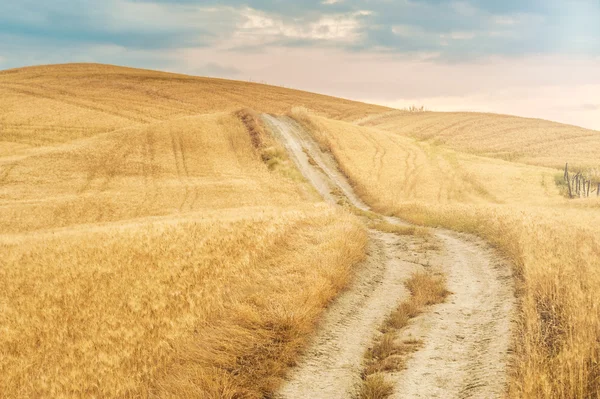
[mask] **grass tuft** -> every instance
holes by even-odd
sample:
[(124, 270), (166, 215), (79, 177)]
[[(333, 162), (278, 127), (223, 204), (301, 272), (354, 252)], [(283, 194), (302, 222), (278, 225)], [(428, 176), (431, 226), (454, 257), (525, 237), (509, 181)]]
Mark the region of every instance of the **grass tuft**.
[[(401, 303), (386, 319), (380, 328), (381, 334), (367, 351), (364, 356), (363, 383), (360, 391), (378, 395), (388, 391), (376, 389), (384, 386), (379, 379), (373, 381), (371, 377), (383, 378), (386, 372), (400, 371), (405, 368), (407, 357), (422, 346), (422, 341), (413, 339), (400, 341), (397, 334), (409, 324), (410, 320), (423, 313), (428, 306), (444, 302), (449, 293), (445, 288), (445, 280), (440, 276), (434, 276), (427, 273), (416, 273), (405, 283), (411, 294), (408, 301)], [(394, 384), (390, 384), (390, 390), (384, 398), (392, 394)]]
[(393, 394), (393, 384), (385, 379), (384, 375), (378, 374), (374, 374), (366, 377), (366, 378), (360, 388), (359, 395), (358, 394), (359, 399), (385, 399)]
[(410, 225), (400, 225), (381, 220), (373, 221), (368, 226), (380, 231), (387, 233), (392, 233), (397, 235), (404, 236), (411, 235), (409, 236), (430, 237), (431, 235), (429, 229), (422, 227)]

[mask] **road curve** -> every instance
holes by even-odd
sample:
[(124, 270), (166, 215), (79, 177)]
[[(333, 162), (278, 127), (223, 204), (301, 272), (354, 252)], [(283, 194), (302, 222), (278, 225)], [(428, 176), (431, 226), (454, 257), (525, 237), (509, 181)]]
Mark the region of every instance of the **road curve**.
[[(350, 398), (355, 396), (359, 385), (363, 354), (377, 334), (377, 328), (391, 310), (408, 296), (403, 284), (414, 271), (429, 267), (443, 271), (447, 278), (447, 287), (452, 293), (447, 302), (416, 318), (402, 334), (404, 338), (420, 339), (424, 346), (411, 357), (405, 370), (392, 375), (396, 383), (393, 398), (502, 398), (506, 395), (507, 370), (510, 357), (511, 333), (516, 304), (510, 266), (479, 238), (436, 229), (435, 234), (444, 249), (423, 254), (411, 253), (410, 239), (370, 229), (371, 242), (367, 259), (359, 269), (351, 287), (339, 297), (327, 311), (307, 351), (278, 394), (276, 398)], [(291, 118), (263, 115), (265, 123), (285, 146), (301, 172), (325, 199), (334, 205), (337, 201), (334, 192), (343, 194), (350, 203), (364, 210), (370, 209), (354, 192), (350, 184), (340, 172), (332, 156), (321, 151), (308, 132)], [(425, 266), (410, 257), (424, 256), (428, 259)]]

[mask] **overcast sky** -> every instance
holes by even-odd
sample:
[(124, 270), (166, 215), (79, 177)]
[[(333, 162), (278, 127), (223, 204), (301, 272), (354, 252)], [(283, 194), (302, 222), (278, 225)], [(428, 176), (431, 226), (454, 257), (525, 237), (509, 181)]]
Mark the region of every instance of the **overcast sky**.
[(488, 111), (544, 118), (600, 129), (600, 0), (305, 0), (301, 1), (231, 0), (220, 1), (170, 0), (1, 0), (0, 5), (0, 69), (40, 64), (74, 62), (99, 62), (242, 80), (252, 80), (399, 107), (415, 104), (434, 110)]

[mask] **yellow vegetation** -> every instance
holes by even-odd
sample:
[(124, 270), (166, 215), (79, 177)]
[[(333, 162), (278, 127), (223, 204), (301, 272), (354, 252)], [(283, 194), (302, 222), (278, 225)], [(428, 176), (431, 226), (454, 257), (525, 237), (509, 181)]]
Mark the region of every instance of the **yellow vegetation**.
[[(460, 141), (453, 141), (455, 136), (428, 122), (419, 125), (417, 121), (435, 121), (446, 125), (445, 114), (422, 114), (388, 113), (381, 116), (383, 130), (335, 121), (296, 111), (296, 117), (308, 127), (323, 146), (330, 150), (361, 196), (378, 211), (422, 225), (439, 226), (480, 235), (497, 247), (513, 262), (518, 279), (521, 313), (516, 336), (516, 355), (510, 390), (510, 397), (543, 398), (587, 398), (600, 396), (600, 290), (600, 217), (597, 199), (567, 201), (560, 193), (554, 181), (559, 170), (520, 164), (453, 151), (433, 139), (444, 136), (447, 145), (460, 149)], [(519, 125), (519, 140), (507, 140), (506, 147), (515, 154), (528, 142), (544, 143), (536, 121), (506, 117)], [(476, 124), (464, 132), (476, 143), (501, 142), (502, 138), (490, 136), (491, 132), (502, 133), (503, 126), (493, 117), (473, 115), (487, 124), (488, 130), (478, 129)], [(522, 159), (535, 163), (561, 166), (565, 157), (575, 153), (569, 142), (566, 154), (548, 152)], [(418, 136), (421, 127), (425, 130), (429, 129), (432, 140), (419, 141), (404, 135)], [(600, 139), (600, 133), (587, 131), (591, 141)], [(379, 123), (376, 116), (360, 122), (373, 125)], [(414, 124), (406, 125), (407, 118), (412, 118)], [(467, 146), (464, 151), (478, 152)]]
[(386, 108), (299, 91), (253, 83), (230, 81), (94, 64), (69, 64), (63, 65), (24, 68), (0, 72), (0, 85), (2, 141), (28, 145), (40, 145), (67, 141), (138, 124), (146, 124), (205, 113), (220, 112), (232, 112), (248, 106), (259, 112), (286, 113), (292, 106), (307, 105), (329, 117), (347, 120), (386, 110)]
[(363, 383), (360, 388), (359, 395), (358, 394), (359, 399), (385, 399), (392, 395), (394, 389), (392, 384), (388, 381), (380, 374), (374, 374), (366, 377), (365, 381)]
[(259, 398), (274, 390), (287, 366), (291, 365), (325, 305), (348, 283), (354, 265), (364, 257), (366, 234), (357, 217), (327, 207), (294, 169), (282, 149), (265, 134), (252, 111), (236, 111), (247, 104), (261, 111), (281, 112), (289, 101), (311, 101), (333, 116), (363, 112), (364, 105), (270, 87), (95, 65), (71, 65), (0, 72), (0, 379), (0, 396), (8, 398), (70, 397)]
[[(587, 398), (600, 396), (600, 200), (566, 200), (555, 185), (556, 168), (568, 161), (578, 168), (597, 167), (598, 132), (548, 122), (495, 115), (404, 112), (277, 87), (99, 65), (84, 64), (27, 68), (0, 72), (0, 391), (3, 397), (255, 397), (269, 395), (297, 354), (324, 307), (343, 288), (364, 253), (366, 237), (363, 227), (351, 213), (327, 208), (289, 162), (284, 150), (266, 135), (255, 112), (285, 113), (298, 106), (313, 109), (319, 117), (299, 107), (292, 114), (312, 130), (321, 147), (334, 155), (360, 195), (379, 212), (400, 216), (421, 225), (446, 227), (483, 236), (512, 259), (519, 282), (521, 309), (510, 395), (518, 398)], [(389, 392), (375, 374), (367, 379), (374, 398)], [(349, 209), (385, 231), (390, 228), (374, 213)], [(424, 231), (401, 230), (400, 234), (416, 234)]]
[(600, 146), (600, 135), (595, 131), (574, 126), (536, 119), (523, 118), (505, 115), (474, 113), (452, 113), (424, 112), (418, 113), (402, 111), (371, 115), (358, 121), (361, 125), (370, 126), (439, 144), (443, 144), (454, 150), (543, 166), (561, 167), (568, 161), (577, 165), (598, 167), (598, 155), (597, 150)]
[(388, 317), (380, 329), (382, 333), (365, 355), (365, 367), (363, 373), (363, 380), (359, 394), (359, 398), (368, 399), (388, 398), (393, 392), (393, 384), (390, 380), (385, 378), (385, 373), (402, 370), (405, 366), (407, 355), (415, 351), (421, 346), (422, 342), (414, 339), (400, 341), (397, 336), (398, 332), (408, 325), (409, 321), (425, 311), (428, 306), (444, 302), (449, 293), (446, 289), (444, 278), (430, 273), (419, 272), (414, 274), (406, 281), (406, 286), (409, 290), (411, 295), (407, 301), (400, 304)]
[(4, 397), (52, 397), (64, 395), (107, 397), (135, 397), (153, 394), (163, 397), (196, 397), (203, 394), (214, 397), (259, 397), (275, 388), (287, 364), (291, 363), (321, 310), (346, 283), (353, 264), (361, 259), (365, 237), (357, 223), (324, 207), (311, 208), (301, 211), (263, 210), (249, 218), (244, 210), (217, 213), (210, 217), (198, 214), (90, 228), (76, 228), (59, 233), (35, 235), (1, 246), (4, 255), (0, 261), (3, 308), (0, 371), (0, 385)]

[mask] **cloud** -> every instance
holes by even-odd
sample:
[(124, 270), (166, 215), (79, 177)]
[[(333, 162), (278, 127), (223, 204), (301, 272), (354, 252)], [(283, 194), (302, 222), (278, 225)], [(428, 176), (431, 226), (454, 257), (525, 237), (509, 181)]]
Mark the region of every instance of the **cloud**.
[(244, 20), (236, 28), (229, 41), (225, 40), (221, 45), (239, 49), (245, 46), (251, 46), (287, 43), (303, 43), (307, 44), (316, 42), (341, 43), (354, 43), (360, 39), (363, 26), (362, 18), (368, 16), (369, 12), (363, 11), (341, 14), (329, 14), (321, 16), (313, 20), (287, 19), (275, 14), (266, 13), (251, 8), (247, 8), (240, 13)]
[(134, 49), (172, 49), (205, 46), (229, 47), (241, 51), (264, 51), (265, 46), (282, 45), (293, 47), (330, 44), (355, 52), (378, 50), (393, 53), (438, 53), (442, 62), (482, 58), (492, 55), (522, 56), (534, 53), (545, 54), (600, 55), (600, 4), (595, 0), (581, 0), (570, 2), (555, 0), (509, 0), (501, 2), (490, 0), (409, 0), (398, 1), (342, 0), (271, 1), (263, 0), (83, 0), (76, 2), (65, 0), (25, 0), (20, 2), (4, 2), (0, 4), (0, 34), (24, 41), (27, 37), (58, 49), (74, 43), (109, 44)]
[(11, 54), (5, 58), (1, 68), (7, 69), (30, 65), (50, 64), (70, 62), (85, 62), (104, 63), (154, 69), (167, 69), (176, 61), (172, 56), (172, 51), (163, 49), (137, 49), (113, 44), (93, 43), (64, 43), (59, 47), (55, 47), (42, 42), (26, 38), (13, 37), (0, 34), (0, 54)]
[[(83, 0), (75, 3), (64, 0), (55, 0), (51, 2), (32, 1), (0, 3), (0, 34), (8, 35), (25, 40), (29, 39), (59, 47), (68, 44), (80, 43), (111, 44), (138, 49), (171, 48), (179, 46), (206, 45), (214, 39), (219, 30), (231, 29), (236, 23), (236, 12), (227, 8), (215, 8), (190, 5), (170, 5), (155, 3), (115, 0), (100, 1), (94, 0)], [(37, 10), (32, 14), (31, 9)]]

